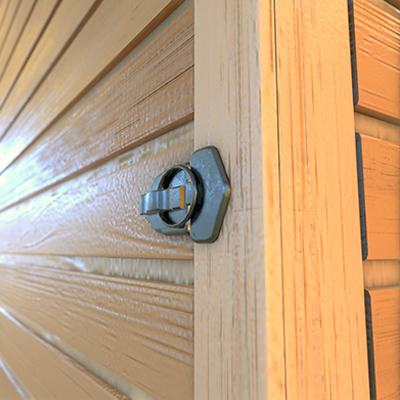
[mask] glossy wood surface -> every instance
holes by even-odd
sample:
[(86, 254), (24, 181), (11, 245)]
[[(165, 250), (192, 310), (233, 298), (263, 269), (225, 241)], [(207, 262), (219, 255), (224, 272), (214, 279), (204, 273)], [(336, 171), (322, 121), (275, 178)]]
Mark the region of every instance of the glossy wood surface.
[(124, 0), (118, 2), (106, 1), (102, 2), (71, 45), (19, 115), (0, 143), (0, 171), (7, 167), (10, 163), (46, 129), (50, 126), (87, 92), (126, 55), (137, 45), (180, 4), (183, 0), (156, 0), (152, 1), (138, 0)]
[(7, 368), (4, 363), (0, 357), (0, 400), (29, 400), (29, 399), (19, 386), (10, 372)]
[(362, 154), (364, 174), (364, 184), (366, 216), (368, 255), (368, 260), (400, 259), (400, 145), (396, 143), (370, 137), (362, 134)]
[(349, 51), (347, 1), (333, 2), (329, 0), (301, 1), (275, 1), (278, 118), (279, 124), (279, 150), (283, 286), (284, 300), (286, 399), (368, 399), (368, 375), (361, 249), (352, 91), (351, 65)]
[(35, 6), (36, 0), (26, 0), (20, 2), (14, 21), (11, 25), (6, 39), (4, 45), (1, 50), (0, 55), (0, 77), (1, 77), (12, 53), (19, 39), (23, 32), (26, 23), (31, 13), (34, 6)]
[(400, 396), (400, 291), (400, 287), (382, 288), (366, 289), (366, 304), (368, 340), (370, 356), (371, 398), (379, 400), (397, 400)]
[[(19, 40), (13, 52), (12, 56), (3, 73), (0, 80), (0, 106), (3, 102), (5, 97), (18, 77), (25, 65), (31, 53), (36, 45), (53, 14), (61, 2), (58, 0), (37, 0), (30, 16)], [(25, 6), (25, 2), (22, 0), (22, 6)], [(0, 140), (0, 148), (2, 147), (2, 143)]]
[(0, 209), (12, 204), (76, 173), (94, 166), (120, 153), (162, 134), (171, 129), (193, 119), (194, 108), (193, 47), (193, 7), (185, 12), (123, 68), (99, 85), (86, 97), (74, 107), (19, 159), (0, 175), (0, 184), (2, 191), (0, 202)]
[(46, 329), (151, 395), (158, 399), (189, 399), (193, 397), (193, 286), (170, 284), (104, 276), (21, 265), (17, 267), (2, 265), (0, 269), (0, 301), (10, 305), (19, 312), (27, 316)]
[(188, 162), (193, 151), (193, 141), (186, 143), (132, 165), (126, 168), (90, 181), (78, 186), (72, 181), (46, 192), (0, 214), (0, 252), (9, 253), (46, 254), (116, 257), (179, 259), (193, 259), (193, 243), (188, 236), (166, 236), (154, 230), (146, 217), (140, 215), (140, 195), (148, 192), (155, 178), (168, 167)]
[(384, 1), (376, 0), (354, 0), (355, 41), (358, 88), (358, 96), (359, 100), (355, 110), (390, 122), (400, 123), (400, 11), (387, 5)]
[(2, 339), (0, 343), (0, 352), (8, 364), (22, 381), (29, 392), (36, 399), (63, 399), (67, 400), (76, 399), (91, 399), (95, 400), (106, 399), (127, 400), (127, 397), (123, 395), (74, 361), (41, 339), (26, 328), (0, 307), (0, 334)]
[(284, 352), (280, 240), (279, 191), (277, 136), (273, 9), (271, 2), (263, 2), (262, 6), (248, 0), (219, 2), (202, 0), (195, 3), (195, 147), (199, 148), (211, 144), (219, 149), (230, 180), (232, 192), (221, 233), (217, 241), (210, 245), (195, 245), (195, 400), (231, 399), (285, 399)]
[(11, 90), (5, 98), (1, 101), (0, 116), (0, 137), (4, 136), (3, 135), (43, 80), (72, 42), (100, 2), (97, 0), (68, 0), (61, 3), (55, 12), (39, 41), (34, 49), (25, 66)]

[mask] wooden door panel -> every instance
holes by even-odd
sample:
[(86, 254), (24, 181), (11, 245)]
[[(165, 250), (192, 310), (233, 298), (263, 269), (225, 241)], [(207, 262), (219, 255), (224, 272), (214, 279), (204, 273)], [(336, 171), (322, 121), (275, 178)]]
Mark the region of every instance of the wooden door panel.
[(135, 47), (177, 7), (184, 0), (125, 0), (117, 2), (107, 1), (102, 2), (93, 15), (87, 22), (72, 44), (46, 78), (27, 105), (7, 132), (0, 144), (0, 172), (5, 168), (51, 124), (76, 102)]
[(127, 400), (127, 398), (119, 392), (44, 341), (25, 327), (3, 309), (0, 307), (0, 352), (18, 377), (22, 380), (29, 393), (37, 399), (46, 399), (53, 398), (69, 400), (74, 399), (113, 400)]
[(156, 398), (161, 399), (189, 399), (193, 397), (193, 361), (194, 353), (193, 330), (193, 286), (121, 278), (38, 267), (19, 265), (0, 265), (0, 301), (33, 320), (41, 326)]
[(371, 400), (396, 400), (400, 398), (400, 293), (400, 287), (392, 288), (367, 288), (365, 292), (368, 344), (369, 356), (369, 364), (371, 384)]
[(41, 138), (18, 160), (0, 175), (0, 186), (2, 190), (0, 205), (1, 209), (86, 169), (90, 168), (118, 154), (164, 133), (192, 119), (194, 111), (194, 83), (193, 70), (194, 60), (193, 37), (194, 33), (193, 20), (193, 6), (167, 28), (160, 39), (149, 44), (133, 60), (102, 84), (98, 85), (85, 100), (80, 102)]
[(355, 93), (355, 111), (364, 113), (394, 123), (400, 123), (400, 38), (398, 33), (400, 29), (400, 11), (389, 6), (382, 0), (352, 0), (351, 5), (354, 9), (354, 28), (351, 32), (354, 42), (353, 82)]
[(0, 137), (5, 132), (49, 72), (55, 65), (59, 59), (73, 41), (75, 37), (99, 4), (99, 0), (68, 0), (60, 3), (44, 32), (27, 61), (17, 80), (13, 86), (7, 97), (3, 99), (0, 111)]
[(188, 236), (166, 236), (154, 230), (146, 217), (140, 215), (140, 195), (148, 192), (155, 178), (168, 167), (190, 161), (194, 143), (190, 141), (125, 168), (75, 187), (74, 182), (68, 182), (1, 213), (0, 214), (0, 252), (7, 253), (50, 254), (92, 256), (178, 259), (193, 259), (193, 243)]
[(366, 259), (371, 260), (400, 259), (400, 148), (399, 144), (361, 134), (361, 136), (364, 187), (365, 199), (366, 223), (368, 255)]

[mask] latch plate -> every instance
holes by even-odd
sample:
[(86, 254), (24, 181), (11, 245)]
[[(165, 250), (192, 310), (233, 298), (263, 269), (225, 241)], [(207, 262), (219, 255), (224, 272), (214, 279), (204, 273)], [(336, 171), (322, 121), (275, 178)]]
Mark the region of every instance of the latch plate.
[(173, 166), (155, 179), (149, 193), (141, 196), (141, 214), (147, 216), (154, 229), (168, 235), (189, 233), (194, 242), (203, 243), (212, 243), (217, 239), (222, 226), (223, 220), (230, 197), (230, 184), (217, 148), (213, 146), (208, 146), (193, 153), (189, 164)]

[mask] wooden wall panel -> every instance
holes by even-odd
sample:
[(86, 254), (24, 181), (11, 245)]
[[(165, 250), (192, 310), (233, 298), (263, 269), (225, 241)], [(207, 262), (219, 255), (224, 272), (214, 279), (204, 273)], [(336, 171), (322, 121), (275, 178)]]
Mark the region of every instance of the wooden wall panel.
[(27, 316), (46, 329), (134, 384), (157, 399), (187, 400), (193, 397), (193, 286), (178, 285), (72, 272), (31, 266), (11, 266), (1, 265), (0, 270), (0, 300)]
[(9, 31), (19, 7), (22, 0), (8, 0), (7, 4), (4, 11), (4, 17), (1, 23), (0, 28), (0, 57), (3, 48), (7, 39), (7, 38)]
[(41, 339), (26, 328), (0, 307), (0, 351), (7, 362), (35, 399), (43, 399), (56, 398), (62, 400), (78, 399), (83, 400), (89, 399), (98, 400), (102, 399), (129, 400), (119, 392)]
[(89, 96), (75, 107), (56, 124), (17, 161), (0, 175), (0, 186), (2, 190), (0, 209), (10, 205), (80, 171), (92, 167), (109, 158), (162, 134), (178, 125), (193, 119), (194, 107), (194, 87), (193, 68), (194, 60), (193, 35), (194, 35), (192, 7), (169, 26), (163, 34), (151, 43), (129, 63), (109, 80), (95, 88)]
[(384, 1), (374, 0), (353, 0), (355, 32), (351, 33), (355, 35), (356, 71), (352, 72), (357, 74), (358, 103), (355, 108), (356, 111), (396, 123), (400, 122), (400, 11), (390, 7)]
[(400, 260), (368, 260), (363, 262), (364, 282), (364, 287), (373, 288), (373, 287), (396, 286), (396, 285), (400, 286)]
[(2, 360), (0, 358), (0, 400), (29, 400), (29, 398), (18, 385), (17, 383), (7, 368)]
[(394, 287), (396, 288), (366, 289), (365, 293), (366, 303), (367, 326), (369, 357), (369, 363), (371, 386), (371, 400), (396, 400), (400, 398), (400, 293), (400, 287)]
[(193, 243), (188, 236), (166, 236), (154, 230), (145, 216), (139, 215), (140, 205), (140, 195), (148, 192), (155, 178), (168, 167), (181, 163), (188, 162), (193, 151), (193, 142), (189, 142), (110, 174), (76, 187), (72, 181), (46, 192), (0, 214), (0, 252), (7, 253), (46, 254), (116, 257), (180, 259), (193, 259)]
[(400, 0), (387, 0), (388, 2), (389, 3), (398, 8), (399, 10), (400, 8)]
[(400, 145), (387, 141), (370, 137), (365, 135), (361, 135), (364, 179), (368, 256), (368, 260), (400, 259), (400, 149)]
[(15, 19), (11, 25), (9, 34), (5, 42), (0, 54), (0, 77), (2, 76), (3, 72), (16, 45), (24, 29), (26, 23), (37, 0), (26, 0), (20, 2)]
[(40, 40), (37, 44), (18, 78), (7, 97), (2, 97), (0, 112), (0, 138), (11, 124), (37, 88), (62, 55), (99, 4), (99, 0), (69, 0), (62, 2), (51, 19)]
[(86, 93), (129, 52), (139, 43), (175, 9), (184, 0), (155, 0), (150, 2), (145, 0), (124, 0), (118, 2), (104, 1), (100, 5), (57, 64), (33, 96), (30, 101), (17, 118), (0, 143), (0, 171), (7, 167), (10, 163), (46, 129), (52, 124)]

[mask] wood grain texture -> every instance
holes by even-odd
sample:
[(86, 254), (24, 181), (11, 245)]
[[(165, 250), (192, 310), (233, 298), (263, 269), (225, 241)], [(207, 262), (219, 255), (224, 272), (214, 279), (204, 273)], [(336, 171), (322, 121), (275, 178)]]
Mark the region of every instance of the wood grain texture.
[(40, 40), (35, 47), (24, 68), (12, 88), (7, 97), (2, 97), (0, 112), (0, 138), (8, 128), (43, 80), (69, 46), (94, 11), (99, 2), (98, 0), (68, 0), (61, 3), (49, 23)]
[(366, 289), (365, 293), (366, 301), (367, 327), (370, 365), (371, 393), (371, 400), (394, 400), (400, 398), (400, 291), (400, 287), (382, 288)]
[(103, 1), (57, 64), (49, 74), (10, 128), (0, 143), (0, 171), (4, 170), (14, 159), (42, 133), (50, 126), (87, 92), (108, 72), (172, 12), (183, 0), (124, 0), (119, 2)]
[(364, 282), (364, 287), (373, 288), (373, 287), (396, 286), (400, 286), (400, 260), (374, 260), (368, 261), (368, 260), (363, 262)]
[(390, 122), (399, 123), (400, 117), (400, 11), (390, 7), (383, 1), (360, 0), (353, 0), (354, 9), (355, 43), (356, 54), (358, 101), (355, 110)]
[(354, 113), (355, 121), (355, 132), (361, 132), (362, 134), (389, 141), (400, 144), (400, 124), (392, 124), (369, 116), (358, 113)]
[(363, 167), (364, 173), (364, 185), (366, 217), (368, 252), (368, 260), (400, 259), (400, 145), (387, 141), (370, 137), (365, 135), (361, 135)]
[(0, 332), (2, 339), (0, 343), (0, 352), (10, 366), (35, 399), (46, 399), (53, 398), (69, 400), (74, 399), (91, 399), (96, 400), (105, 399), (128, 400), (128, 398), (91, 373), (74, 361), (41, 339), (21, 324), (4, 310), (0, 307)]
[(0, 30), (0, 55), (1, 57), (1, 52), (4, 46), (12, 24), (19, 7), (22, 0), (8, 0), (8, 1), (4, 10), (3, 20), (1, 21)]
[(29, 399), (20, 387), (2, 360), (0, 358), (0, 400), (29, 400)]
[(21, 265), (17, 267), (2, 265), (0, 269), (0, 300), (30, 318), (43, 327), (121, 376), (157, 399), (168, 399), (185, 400), (193, 398), (193, 286), (178, 285), (88, 274)]
[(286, 399), (368, 399), (368, 377), (361, 249), (352, 91), (351, 62), (349, 55), (348, 15), (347, 2), (332, 2), (328, 0), (285, 0), (275, 2), (278, 116), (279, 124), (280, 184), (285, 335)]
[(193, 259), (193, 244), (188, 236), (166, 236), (154, 230), (146, 217), (140, 215), (140, 195), (148, 192), (155, 178), (168, 167), (178, 164), (188, 162), (193, 151), (193, 141), (184, 144), (110, 174), (77, 186), (72, 181), (46, 192), (0, 214), (0, 252), (57, 255), (147, 258), (180, 259)]
[(20, 2), (15, 18), (12, 24), (8, 35), (0, 54), (0, 77), (1, 77), (12, 53), (24, 29), (26, 23), (37, 0), (26, 0)]
[(8, 206), (62, 180), (91, 167), (133, 147), (160, 135), (173, 128), (193, 119), (194, 107), (194, 85), (193, 68), (194, 58), (193, 37), (194, 33), (193, 20), (193, 6), (165, 29), (160, 37), (154, 40), (127, 65), (103, 84), (99, 85), (82, 101), (74, 107), (21, 157), (0, 176), (0, 184), (2, 191), (0, 209)]
[(399, 9), (400, 9), (400, 0), (386, 0), (387, 2), (396, 7)]
[(281, 260), (278, 157), (274, 44), (274, 22), (272, 2), (257, 2), (246, 0), (218, 2), (211, 0), (195, 1), (195, 145), (197, 149), (212, 143), (219, 149), (231, 183), (232, 193), (220, 236), (213, 245), (195, 245), (195, 396), (196, 400), (233, 399), (285, 399), (285, 392)]

